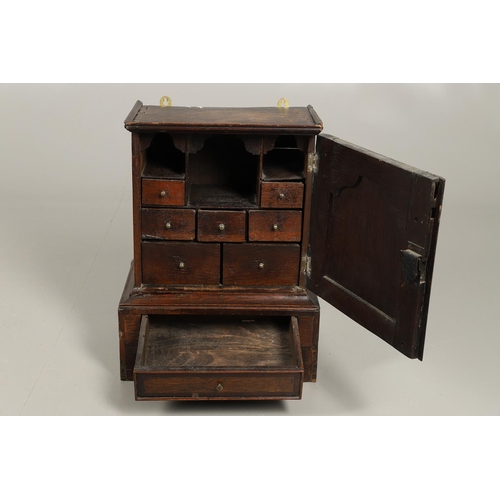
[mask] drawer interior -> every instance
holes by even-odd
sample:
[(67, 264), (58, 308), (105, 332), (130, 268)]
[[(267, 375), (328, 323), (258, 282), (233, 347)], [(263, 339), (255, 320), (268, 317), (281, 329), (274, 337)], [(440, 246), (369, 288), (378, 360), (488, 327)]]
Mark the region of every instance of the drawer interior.
[(297, 318), (293, 317), (173, 316), (149, 315), (142, 318), (134, 377), (136, 384), (136, 399), (143, 399), (293, 399), (300, 398), (303, 378), (303, 364), (301, 352)]

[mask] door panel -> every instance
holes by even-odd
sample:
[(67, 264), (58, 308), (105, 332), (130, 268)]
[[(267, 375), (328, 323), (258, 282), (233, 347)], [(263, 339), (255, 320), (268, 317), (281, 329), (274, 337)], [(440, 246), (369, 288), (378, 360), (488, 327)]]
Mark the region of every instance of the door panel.
[(411, 358), (422, 357), (430, 287), (444, 183), (444, 179), (408, 166), (330, 136), (323, 135), (318, 137), (319, 170), (314, 180), (310, 240), (311, 261), (308, 288), (340, 310)]

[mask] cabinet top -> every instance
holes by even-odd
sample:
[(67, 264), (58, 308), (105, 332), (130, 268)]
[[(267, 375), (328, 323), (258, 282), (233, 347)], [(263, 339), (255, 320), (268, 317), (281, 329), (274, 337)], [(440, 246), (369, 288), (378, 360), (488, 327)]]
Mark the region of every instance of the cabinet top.
[(241, 108), (204, 107), (145, 106), (138, 100), (125, 120), (125, 128), (130, 131), (167, 131), (171, 132), (202, 131), (236, 132), (241, 133), (283, 133), (306, 134), (319, 134), (324, 126), (312, 106), (283, 108), (273, 107), (263, 107)]

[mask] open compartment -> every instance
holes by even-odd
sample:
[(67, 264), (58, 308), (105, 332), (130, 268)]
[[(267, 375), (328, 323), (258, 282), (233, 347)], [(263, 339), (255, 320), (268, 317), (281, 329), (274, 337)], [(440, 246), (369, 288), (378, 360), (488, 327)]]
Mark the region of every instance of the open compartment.
[(166, 133), (156, 133), (152, 138), (150, 144), (144, 152), (144, 165), (142, 177), (149, 178), (183, 179), (185, 175), (186, 154), (180, 148), (185, 142), (185, 136), (179, 136)]
[(195, 153), (190, 153), (189, 158), (188, 173), (189, 205), (209, 208), (226, 207), (254, 207), (257, 203), (259, 156), (248, 152), (242, 139), (234, 135), (221, 135), (208, 136), (205, 140), (202, 148)]
[(303, 367), (297, 318), (288, 316), (271, 317), (209, 316), (178, 316), (144, 315), (142, 319), (134, 375), (136, 400), (205, 399), (300, 399), (303, 379)]
[(276, 138), (274, 148), (263, 155), (263, 163), (262, 176), (263, 180), (272, 181), (286, 181), (301, 180), (304, 178), (305, 156), (303, 151), (298, 147), (297, 140), (294, 136), (288, 135), (284, 135)]

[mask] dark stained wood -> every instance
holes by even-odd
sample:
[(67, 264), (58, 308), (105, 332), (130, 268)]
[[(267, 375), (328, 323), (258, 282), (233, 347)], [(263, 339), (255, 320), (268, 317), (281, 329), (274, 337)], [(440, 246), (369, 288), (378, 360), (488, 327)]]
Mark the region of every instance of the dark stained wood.
[(307, 108), (310, 113), (313, 120), (317, 125), (321, 125), (322, 127), (322, 122), (318, 115), (314, 109), (311, 105), (308, 105)]
[(162, 180), (142, 179), (142, 204), (146, 205), (169, 206), (181, 206), (185, 205), (185, 185), (184, 181), (176, 180)]
[(298, 360), (292, 347), (289, 334), (290, 326), (290, 317), (251, 317), (247, 318), (221, 316), (180, 316), (174, 317), (150, 316), (149, 336), (143, 357), (143, 364), (151, 368), (158, 367), (180, 368), (189, 367), (223, 367), (227, 368), (256, 367), (298, 367)]
[(261, 199), (260, 206), (263, 208), (302, 208), (303, 204), (304, 186), (303, 182), (262, 182), (261, 187)]
[(129, 113), (125, 119), (125, 124), (133, 122), (138, 112), (142, 109), (143, 105), (143, 103), (139, 100), (136, 101), (136, 102)]
[[(291, 153), (297, 153), (289, 150), (286, 155), (279, 155), (278, 159), (274, 154), (274, 158), (264, 158), (262, 178), (265, 181), (292, 181), (304, 179), (304, 173), (303, 169), (304, 159), (302, 152), (300, 157)], [(290, 158), (283, 158), (287, 156)]]
[(133, 369), (135, 362), (136, 354), (138, 343), (138, 337), (141, 319), (141, 313), (131, 308), (124, 308), (120, 307), (118, 311), (119, 325), (119, 341), (120, 363), (120, 376), (121, 380), (133, 380)]
[(319, 332), (319, 295), (408, 356), (422, 358), (430, 288), (444, 185), (444, 180), (326, 135), (318, 138), (319, 173), (311, 161), (316, 153), (316, 137), (323, 125), (313, 108), (192, 108), (144, 106), (138, 101), (126, 119), (125, 127), (132, 132), (134, 262), (118, 308), (119, 326), (120, 378), (135, 381), (137, 400), (300, 399), (303, 381), (316, 381)]
[(308, 285), (311, 290), (411, 358), (418, 357), (425, 327), (421, 322), (425, 293), (429, 292), (425, 270), (417, 276), (407, 279), (402, 276), (402, 252), (412, 248), (421, 255), (423, 269), (435, 248), (432, 215), (439, 211), (438, 200), (434, 195), (437, 186), (444, 186), (444, 180), (431, 174), (426, 173), (329, 136), (318, 137), (318, 152), (320, 156), (320, 170), (314, 182), (311, 235), (312, 270)]
[[(307, 168), (306, 172), (305, 191), (304, 197), (303, 216), (302, 241), (301, 246), (301, 265), (299, 279), (299, 286), (306, 288), (307, 284), (308, 261), (309, 243), (310, 228), (311, 222), (311, 214), (312, 194), (315, 174), (313, 169)], [(315, 137), (310, 137), (308, 142), (307, 157), (306, 156), (309, 165), (309, 159), (316, 158), (315, 145)]]
[[(258, 373), (226, 373), (222, 374), (206, 373), (198, 371), (187, 372), (180, 374), (135, 373), (136, 400), (141, 401), (196, 400), (258, 400), (301, 399), (303, 373), (284, 373), (280, 371), (265, 371)], [(216, 387), (223, 387), (220, 391)]]
[(240, 134), (239, 138), (243, 141), (246, 150), (250, 153), (254, 155), (260, 156), (262, 151), (262, 135), (247, 135), (241, 136)]
[(311, 112), (312, 108), (298, 107), (291, 107), (286, 109), (274, 107), (262, 108), (215, 108), (142, 106), (132, 119), (125, 122), (125, 128), (131, 131), (139, 130), (172, 131), (209, 131), (214, 130), (235, 133), (234, 134), (271, 132), (275, 134), (287, 133), (302, 134), (319, 134), (322, 129), (322, 122), (318, 123)]
[[(148, 146), (143, 153), (145, 157), (145, 163), (142, 176), (148, 178), (154, 178), (177, 179), (185, 177), (186, 159), (186, 147), (187, 135), (161, 133), (157, 133), (150, 138), (151, 134), (147, 134), (148, 138)], [(144, 147), (144, 141), (141, 142)]]
[(172, 399), (225, 399), (229, 398), (262, 399), (300, 398), (304, 371), (297, 319), (293, 317), (261, 318), (194, 317), (190, 316), (173, 318), (142, 316), (134, 376), (137, 399), (165, 400)]
[(289, 286), (297, 284), (300, 258), (300, 246), (295, 244), (223, 244), (223, 272), (222, 283), (226, 285), (265, 286)]
[(246, 239), (246, 211), (220, 211), (198, 210), (198, 240), (210, 242), (244, 242)]
[(185, 285), (192, 284), (203, 285), (218, 284), (220, 280), (220, 245), (212, 243), (197, 243), (191, 242), (187, 243), (173, 242), (153, 242), (143, 241), (142, 246), (142, 256), (143, 280), (145, 284), (155, 284), (159, 285), (178, 284)]
[(318, 349), (313, 347), (307, 346), (302, 346), (302, 353), (304, 365), (304, 382), (316, 382), (317, 378)]
[(302, 211), (297, 211), (269, 210), (263, 211), (251, 210), (249, 213), (249, 241), (276, 242), (280, 241), (287, 242), (300, 242), (302, 231)]
[(144, 158), (141, 150), (139, 134), (133, 132), (132, 137), (132, 188), (133, 222), (134, 259), (134, 283), (137, 288), (142, 284), (142, 276), (141, 237), (141, 174), (144, 164)]
[[(140, 320), (142, 315), (168, 315), (174, 318), (178, 315), (204, 315), (208, 317), (215, 315), (241, 316), (246, 315), (267, 317), (271, 316), (296, 316), (299, 322), (304, 318), (311, 317), (314, 324), (313, 338), (317, 348), (317, 329), (319, 325), (319, 305), (315, 296), (300, 289), (290, 288), (280, 288), (274, 289), (255, 287), (243, 289), (227, 287), (211, 290), (206, 286), (187, 290), (183, 288), (181, 294), (171, 286), (162, 293), (158, 293), (159, 287), (149, 290), (143, 289), (134, 289), (132, 267), (118, 309), (120, 329), (120, 371), (122, 380), (133, 380), (133, 371), (135, 363), (138, 343)], [(313, 373), (312, 368), (305, 363), (304, 367), (305, 373)], [(311, 335), (306, 324), (304, 332), (306, 339)], [(302, 353), (310, 347), (302, 346)], [(302, 344), (302, 330), (300, 332)], [(308, 377), (303, 381), (310, 381)]]
[[(201, 149), (194, 154), (190, 154), (188, 160), (188, 180), (189, 202), (192, 206), (211, 207), (226, 206), (230, 208), (235, 208), (256, 205), (256, 190), (260, 160), (260, 156), (249, 152), (241, 136), (226, 134), (215, 134), (206, 138)], [(195, 136), (191, 135), (190, 142)]]
[(176, 240), (194, 240), (196, 232), (196, 211), (191, 209), (175, 209), (153, 208), (142, 208), (141, 212), (142, 218), (142, 239), (149, 239)]
[(257, 205), (256, 200), (256, 196), (254, 192), (242, 192), (236, 189), (229, 187), (222, 187), (214, 185), (192, 185), (190, 190), (189, 203), (190, 206), (205, 208), (255, 208)]

